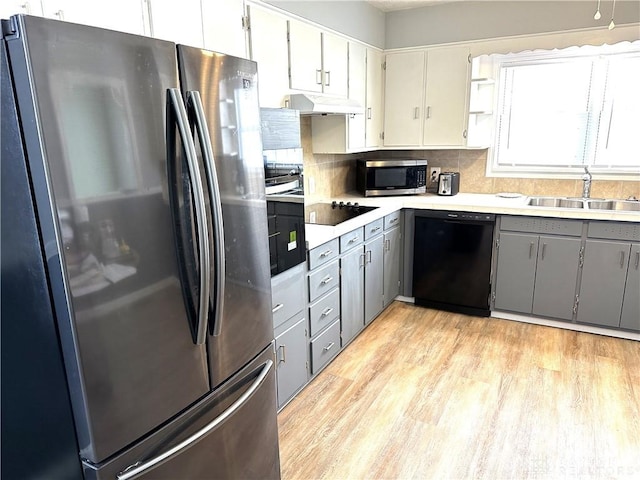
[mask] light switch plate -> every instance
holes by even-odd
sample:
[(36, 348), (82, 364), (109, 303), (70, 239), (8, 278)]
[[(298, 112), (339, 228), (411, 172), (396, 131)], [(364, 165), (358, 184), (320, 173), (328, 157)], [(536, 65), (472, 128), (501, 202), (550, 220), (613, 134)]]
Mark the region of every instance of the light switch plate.
[(438, 183), (440, 172), (441, 174), (441, 167), (429, 167), (429, 186), (433, 187), (434, 186)]

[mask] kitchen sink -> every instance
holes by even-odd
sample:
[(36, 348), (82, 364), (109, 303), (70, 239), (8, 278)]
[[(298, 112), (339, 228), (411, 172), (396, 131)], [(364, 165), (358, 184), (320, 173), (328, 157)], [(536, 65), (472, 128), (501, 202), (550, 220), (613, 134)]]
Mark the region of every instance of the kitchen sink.
[(587, 200), (587, 207), (590, 209), (605, 210), (628, 211), (633, 211), (640, 212), (640, 201), (628, 200), (610, 200)]
[(528, 201), (528, 205), (532, 206), (545, 207), (568, 208), (575, 208), (579, 209), (584, 208), (584, 201), (581, 199), (575, 199), (563, 197), (531, 197)]

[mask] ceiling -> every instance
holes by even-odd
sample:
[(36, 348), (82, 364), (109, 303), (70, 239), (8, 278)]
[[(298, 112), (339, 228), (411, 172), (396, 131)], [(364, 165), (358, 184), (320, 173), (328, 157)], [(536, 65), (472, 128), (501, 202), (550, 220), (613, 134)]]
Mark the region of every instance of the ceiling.
[(416, 8), (455, 1), (461, 1), (459, 0), (366, 0), (368, 3), (382, 11), (386, 12)]

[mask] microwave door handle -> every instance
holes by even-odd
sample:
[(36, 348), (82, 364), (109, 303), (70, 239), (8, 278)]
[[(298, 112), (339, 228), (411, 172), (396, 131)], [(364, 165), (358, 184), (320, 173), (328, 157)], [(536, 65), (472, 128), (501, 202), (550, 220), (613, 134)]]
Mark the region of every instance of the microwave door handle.
[(224, 227), (219, 184), (211, 140), (201, 97), (199, 91), (187, 91), (187, 104), (194, 117), (196, 130), (203, 155), (207, 184), (211, 197), (211, 206), (213, 221), (213, 235), (215, 264), (214, 273), (215, 295), (213, 313), (212, 334), (216, 336), (220, 335), (224, 307), (226, 272), (225, 265), (225, 246)]
[(200, 280), (199, 285), (199, 296), (195, 344), (202, 346), (205, 342), (208, 311), (210, 280), (210, 255), (208, 239), (209, 235), (206, 217), (206, 206), (202, 181), (197, 161), (196, 148), (188, 128), (188, 118), (181, 95), (180, 90), (176, 88), (169, 88), (167, 92), (167, 142), (168, 158), (173, 159), (175, 155), (175, 127), (177, 127), (185, 156), (194, 199)]

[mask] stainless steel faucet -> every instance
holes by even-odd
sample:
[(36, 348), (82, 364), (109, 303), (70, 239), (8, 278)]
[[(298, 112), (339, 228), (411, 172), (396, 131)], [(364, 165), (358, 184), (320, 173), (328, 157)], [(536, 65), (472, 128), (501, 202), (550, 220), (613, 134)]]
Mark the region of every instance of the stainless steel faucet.
[(585, 172), (582, 177), (583, 185), (582, 199), (583, 198), (590, 198), (590, 193), (592, 180), (592, 176), (590, 172), (589, 171), (587, 166), (585, 166), (584, 169)]

